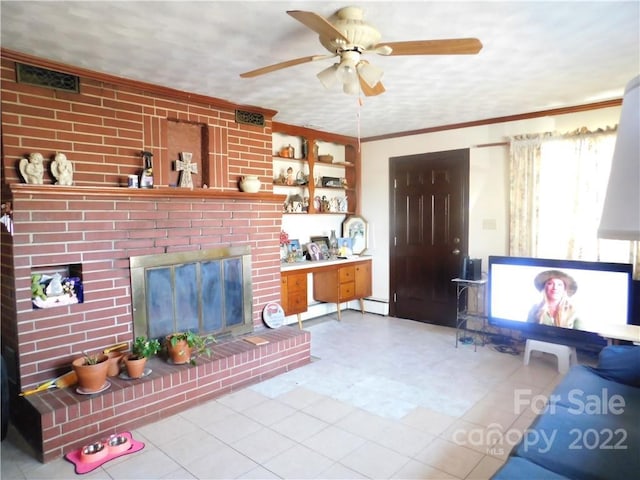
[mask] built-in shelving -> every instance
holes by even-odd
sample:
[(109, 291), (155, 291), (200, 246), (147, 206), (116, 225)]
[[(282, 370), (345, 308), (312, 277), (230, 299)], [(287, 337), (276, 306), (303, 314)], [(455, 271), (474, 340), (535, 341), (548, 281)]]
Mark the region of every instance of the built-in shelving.
[[(287, 195), (283, 207), (283, 214), (336, 214), (345, 215), (357, 213), (358, 190), (357, 181), (358, 176), (359, 156), (354, 139), (309, 129), (273, 123), (273, 193)], [(331, 161), (320, 161), (319, 157), (330, 156)], [(291, 157), (285, 156), (291, 152), (289, 146), (293, 152)]]

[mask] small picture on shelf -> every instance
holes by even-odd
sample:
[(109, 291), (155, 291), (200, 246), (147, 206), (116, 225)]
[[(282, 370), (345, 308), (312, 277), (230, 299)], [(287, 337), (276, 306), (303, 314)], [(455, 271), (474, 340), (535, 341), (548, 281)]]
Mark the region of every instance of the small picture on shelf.
[(348, 258), (353, 255), (352, 246), (353, 245), (352, 238), (348, 237), (341, 237), (337, 239), (338, 251), (338, 256), (342, 258)]
[(291, 239), (289, 245), (288, 250), (289, 248), (289, 252), (295, 254), (297, 257), (301, 252), (301, 248), (300, 243), (298, 239)]
[(342, 183), (343, 183), (341, 179), (337, 177), (329, 177), (323, 176), (321, 179), (321, 186), (323, 187), (338, 188), (342, 187)]
[(318, 261), (323, 259), (322, 253), (320, 248), (316, 243), (312, 242), (311, 242), (306, 245), (307, 249), (307, 255), (309, 259), (310, 260), (314, 261)]
[(311, 242), (312, 242), (318, 245), (323, 253), (327, 251), (327, 255), (329, 251), (329, 238), (326, 236), (314, 236), (310, 238)]

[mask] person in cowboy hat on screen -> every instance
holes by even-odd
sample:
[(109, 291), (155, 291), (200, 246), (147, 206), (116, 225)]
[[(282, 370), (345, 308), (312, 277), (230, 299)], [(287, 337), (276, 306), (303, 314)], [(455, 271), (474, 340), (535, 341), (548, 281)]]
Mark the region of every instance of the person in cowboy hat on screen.
[(578, 287), (576, 282), (570, 275), (558, 270), (549, 270), (539, 273), (534, 280), (534, 284), (537, 290), (541, 292), (542, 296), (541, 301), (533, 306), (529, 312), (527, 321), (544, 325), (557, 326), (565, 328), (577, 328), (578, 319), (575, 306), (570, 299), (576, 292)]

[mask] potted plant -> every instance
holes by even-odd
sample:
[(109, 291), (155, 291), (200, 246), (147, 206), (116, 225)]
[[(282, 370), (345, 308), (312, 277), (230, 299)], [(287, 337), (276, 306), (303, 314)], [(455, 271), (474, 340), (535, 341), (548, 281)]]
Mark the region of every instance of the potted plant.
[(101, 353), (90, 355), (85, 352), (83, 356), (72, 360), (72, 367), (77, 376), (79, 391), (82, 393), (94, 393), (103, 390), (108, 385), (106, 380), (108, 369), (108, 355)]
[(160, 342), (156, 339), (149, 339), (144, 336), (139, 336), (135, 338), (132, 347), (132, 353), (126, 356), (124, 360), (128, 375), (131, 378), (141, 378), (144, 374), (147, 359), (152, 356), (157, 354), (161, 348)]
[(175, 364), (182, 364), (189, 363), (195, 366), (195, 360), (198, 356), (203, 355), (211, 356), (210, 344), (216, 342), (212, 335), (203, 336), (191, 331), (172, 333), (166, 337), (166, 346), (169, 359)]

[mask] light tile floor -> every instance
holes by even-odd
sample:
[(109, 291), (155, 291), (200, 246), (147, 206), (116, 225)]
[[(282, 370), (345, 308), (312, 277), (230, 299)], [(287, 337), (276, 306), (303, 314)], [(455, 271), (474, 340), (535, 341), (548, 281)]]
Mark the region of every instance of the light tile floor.
[[(522, 356), (499, 352), (489, 344), (474, 351), (472, 344), (455, 346), (454, 329), (393, 318), (347, 311), (339, 322), (334, 314), (307, 322), (303, 327), (311, 331), (313, 363), (133, 431), (134, 438), (147, 444), (143, 451), (108, 462), (82, 478), (91, 479), (358, 479), (487, 479), (498, 469), (521, 434), (535, 418), (536, 410), (560, 379), (554, 356), (537, 353), (525, 367)], [(36, 460), (18, 433), (11, 426), (8, 437), (1, 445), (1, 479), (65, 479), (75, 477), (73, 465), (62, 458), (43, 465)]]

